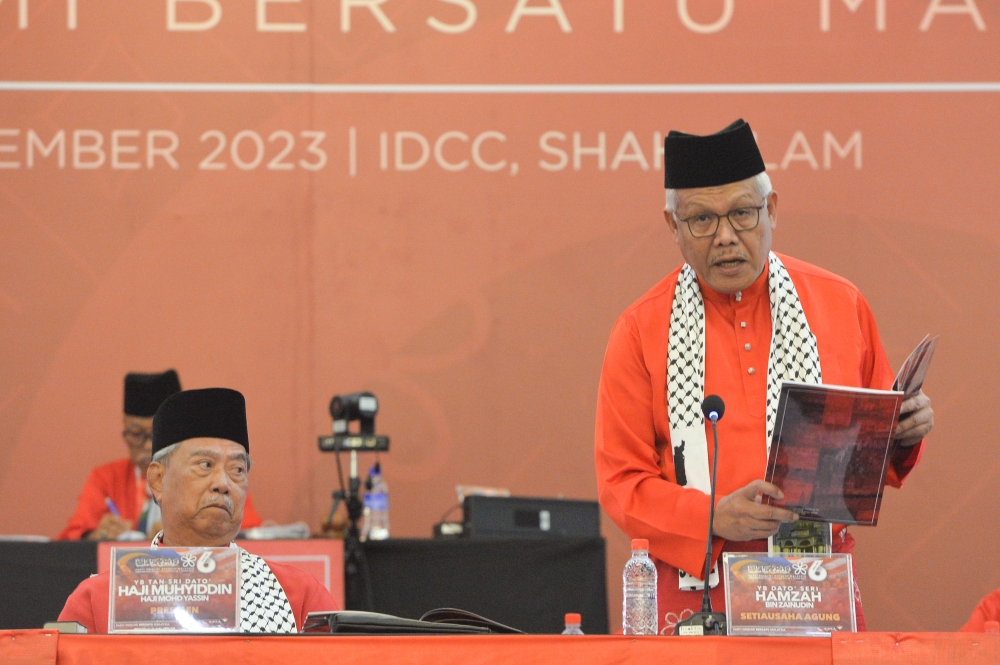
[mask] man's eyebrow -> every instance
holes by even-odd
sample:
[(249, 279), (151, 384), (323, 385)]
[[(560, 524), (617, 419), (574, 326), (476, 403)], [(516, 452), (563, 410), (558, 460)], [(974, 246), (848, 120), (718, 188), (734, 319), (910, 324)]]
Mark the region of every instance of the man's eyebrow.
[(209, 450), (199, 449), (191, 452), (190, 457), (207, 457), (213, 459), (219, 459), (220, 456), (217, 452)]
[[(712, 211), (712, 207), (705, 202), (701, 201), (691, 201), (678, 206), (678, 213), (683, 209), (686, 214), (685, 216), (692, 216)], [(746, 207), (753, 204), (755, 200), (755, 195), (751, 192), (744, 192), (729, 200), (727, 204), (730, 210)]]
[(249, 455), (245, 452), (234, 452), (228, 455), (228, 460), (240, 460), (246, 463), (249, 459)]

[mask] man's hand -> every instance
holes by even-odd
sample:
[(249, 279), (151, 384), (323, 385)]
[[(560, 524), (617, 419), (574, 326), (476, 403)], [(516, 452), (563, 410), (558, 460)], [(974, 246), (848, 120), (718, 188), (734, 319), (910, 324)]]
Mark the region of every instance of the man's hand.
[(132, 525), (131, 521), (107, 513), (102, 518), (96, 528), (87, 535), (87, 539), (96, 541), (103, 540), (113, 540), (117, 539), (119, 535), (131, 529)]
[(934, 423), (934, 415), (930, 399), (921, 390), (918, 394), (904, 401), (900, 410), (901, 415), (895, 434), (896, 443), (903, 447), (913, 447), (933, 429)]
[(786, 509), (761, 504), (761, 494), (778, 499), (783, 499), (783, 492), (776, 486), (761, 480), (755, 480), (743, 488), (721, 498), (716, 507), (713, 525), (713, 534), (731, 541), (745, 541), (765, 538), (775, 534), (783, 522), (793, 523), (799, 519), (798, 515)]

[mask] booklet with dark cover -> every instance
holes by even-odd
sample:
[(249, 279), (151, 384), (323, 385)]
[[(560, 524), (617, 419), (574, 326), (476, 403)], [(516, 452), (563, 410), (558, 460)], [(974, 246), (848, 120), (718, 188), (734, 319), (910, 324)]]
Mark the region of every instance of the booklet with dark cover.
[(783, 382), (781, 390), (765, 479), (781, 488), (784, 494), (782, 501), (764, 496), (764, 503), (793, 510), (806, 520), (844, 524), (876, 525), (887, 472), (894, 446), (894, 434), (905, 393), (792, 382)]
[(351, 611), (312, 612), (308, 614), (302, 632), (311, 634), (380, 635), (448, 635), (475, 634), (523, 634), (522, 631), (464, 610), (451, 608), (442, 608), (429, 611), (418, 620), (408, 619), (374, 612)]
[(888, 467), (894, 448), (894, 435), (902, 402), (920, 392), (939, 338), (926, 335), (902, 364), (891, 391), (786, 382), (782, 384), (765, 479), (783, 489), (785, 499), (779, 500), (764, 496), (764, 503), (793, 509), (804, 520), (844, 524), (876, 525)]
[(932, 338), (927, 334), (904, 362), (897, 375), (892, 389), (902, 391), (907, 399), (917, 394), (921, 389), (935, 349), (939, 335)]

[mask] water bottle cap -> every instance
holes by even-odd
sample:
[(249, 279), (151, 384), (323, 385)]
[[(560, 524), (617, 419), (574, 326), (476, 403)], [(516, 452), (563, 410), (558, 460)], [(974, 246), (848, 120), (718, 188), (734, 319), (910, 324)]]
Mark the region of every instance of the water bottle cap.
[(577, 613), (566, 613), (565, 616), (565, 624), (581, 624), (582, 620), (581, 618), (581, 614)]
[(631, 550), (649, 550), (649, 543), (648, 539), (637, 538), (631, 540)]

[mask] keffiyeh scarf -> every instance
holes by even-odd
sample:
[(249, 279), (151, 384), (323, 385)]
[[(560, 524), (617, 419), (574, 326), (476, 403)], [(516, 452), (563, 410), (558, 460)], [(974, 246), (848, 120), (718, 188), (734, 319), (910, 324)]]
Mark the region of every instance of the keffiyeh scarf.
[[(266, 562), (260, 557), (238, 547), (240, 554), (240, 630), (245, 633), (293, 633), (297, 632), (294, 614), (285, 592)], [(162, 530), (153, 539), (151, 547), (159, 547), (162, 543)], [(231, 543), (229, 547), (236, 547), (235, 543)]]
[[(710, 494), (710, 476), (706, 427), (701, 405), (704, 398), (705, 358), (705, 308), (697, 277), (693, 268), (685, 263), (678, 277), (671, 314), (668, 343), (667, 394), (671, 444), (678, 484)], [(770, 253), (768, 283), (772, 324), (772, 334), (767, 374), (766, 433), (765, 448), (769, 451), (782, 381), (794, 381), (820, 384), (822, 379), (817, 343), (807, 321), (794, 285), (784, 265), (774, 253)], [(680, 570), (681, 589), (701, 589), (704, 582)], [(713, 587), (718, 583), (717, 570), (713, 569), (710, 582)]]

